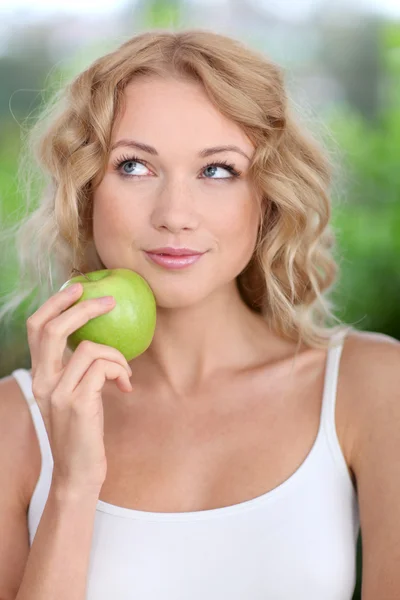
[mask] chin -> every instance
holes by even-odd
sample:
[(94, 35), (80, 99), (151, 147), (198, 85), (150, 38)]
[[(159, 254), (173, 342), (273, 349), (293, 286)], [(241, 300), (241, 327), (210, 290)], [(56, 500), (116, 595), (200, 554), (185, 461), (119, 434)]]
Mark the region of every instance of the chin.
[(184, 282), (183, 280), (172, 283), (170, 281), (166, 282), (157, 281), (156, 277), (152, 282), (150, 278), (147, 280), (154, 294), (158, 308), (175, 309), (182, 308), (188, 308), (204, 301), (212, 292), (206, 285), (199, 286), (199, 281), (194, 283)]
[(181, 292), (183, 291), (164, 290), (159, 292), (155, 291), (156, 302), (158, 308), (175, 309), (182, 309), (191, 307), (204, 301), (205, 296), (200, 294), (198, 290), (196, 293)]

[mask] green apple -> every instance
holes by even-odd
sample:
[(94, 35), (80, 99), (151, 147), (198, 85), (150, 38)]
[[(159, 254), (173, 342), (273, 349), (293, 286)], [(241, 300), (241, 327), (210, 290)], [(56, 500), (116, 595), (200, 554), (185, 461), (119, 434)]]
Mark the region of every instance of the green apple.
[(153, 338), (156, 322), (156, 301), (150, 286), (138, 273), (125, 268), (99, 270), (75, 276), (68, 280), (61, 286), (60, 291), (77, 282), (82, 283), (83, 293), (72, 306), (87, 299), (110, 295), (114, 297), (116, 302), (113, 308), (107, 312), (91, 319), (85, 324), (68, 336), (67, 345), (69, 349), (74, 350), (82, 340), (89, 340), (114, 347), (122, 353), (128, 362), (145, 351), (149, 346)]

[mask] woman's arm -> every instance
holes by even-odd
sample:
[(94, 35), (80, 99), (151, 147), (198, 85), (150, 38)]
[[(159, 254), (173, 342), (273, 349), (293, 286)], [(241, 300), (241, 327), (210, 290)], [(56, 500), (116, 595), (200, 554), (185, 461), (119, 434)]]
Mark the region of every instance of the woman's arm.
[[(29, 535), (27, 519), (27, 510), (40, 470), (40, 451), (30, 411), (17, 383), (11, 375), (0, 380), (0, 600), (64, 600), (83, 600), (86, 596), (86, 581), (97, 499), (101, 488), (91, 488), (73, 492), (52, 485), (48, 499), (31, 548), (29, 546)], [(37, 446), (37, 456), (34, 455), (33, 443)]]
[(23, 578), (17, 595), (16, 600), (82, 600), (86, 599), (87, 578), (95, 515), (98, 494), (62, 489), (52, 484), (47, 502), (30, 551)]
[(351, 467), (356, 476), (361, 528), (363, 566), (362, 575), (362, 600), (398, 600), (400, 596), (400, 342), (386, 335), (367, 332), (359, 334), (349, 341), (343, 366), (349, 380), (351, 376), (351, 404), (353, 428), (355, 432)]

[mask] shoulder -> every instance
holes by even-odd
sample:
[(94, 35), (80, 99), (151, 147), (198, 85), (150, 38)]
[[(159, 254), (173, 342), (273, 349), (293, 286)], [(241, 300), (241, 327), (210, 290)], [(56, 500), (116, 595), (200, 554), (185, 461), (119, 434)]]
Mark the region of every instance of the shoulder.
[[(400, 573), (398, 567), (400, 556), (399, 538), (400, 534), (400, 505), (398, 501), (400, 494), (400, 474), (398, 463), (400, 452), (400, 342), (387, 335), (369, 332), (350, 333), (344, 343), (339, 381), (344, 392), (351, 417), (352, 440), (351, 467), (356, 479), (363, 551), (363, 597), (369, 598), (386, 597), (400, 597)], [(378, 571), (381, 577), (376, 577)]]
[(28, 505), (39, 475), (41, 460), (38, 442), (28, 404), (16, 380), (11, 374), (0, 379), (0, 456), (10, 457), (10, 461), (0, 463), (3, 469), (10, 468), (13, 481), (20, 481), (20, 488), (16, 488), (22, 502)]
[(372, 332), (352, 332), (345, 337), (339, 373), (338, 398), (346, 415), (346, 426), (348, 461), (357, 481), (357, 488), (361, 479), (371, 477), (371, 465), (380, 463), (381, 471), (392, 468), (390, 459), (395, 448), (400, 452), (400, 342), (394, 338), (384, 334)]
[(346, 378), (351, 378), (356, 390), (359, 385), (365, 387), (366, 383), (371, 384), (375, 381), (381, 383), (381, 379), (383, 375), (395, 375), (399, 365), (400, 355), (400, 342), (394, 338), (385, 334), (375, 332), (363, 331), (351, 331), (345, 338), (342, 354), (341, 365), (341, 369)]
[(372, 425), (382, 409), (389, 410), (398, 404), (400, 409), (400, 342), (394, 338), (384, 334), (373, 332), (351, 331), (345, 338), (342, 353), (338, 389), (345, 398), (346, 410), (352, 431), (353, 443), (352, 453), (356, 453), (363, 433)]
[(346, 352), (347, 359), (351, 360), (353, 366), (358, 366), (358, 368), (364, 368), (372, 365), (366, 365), (366, 361), (371, 361), (375, 368), (385, 367), (385, 361), (383, 357), (390, 359), (398, 358), (400, 351), (400, 341), (388, 335), (382, 333), (365, 331), (358, 331), (352, 330), (346, 337), (343, 350), (343, 356)]
[(346, 337), (343, 347), (340, 370), (342, 378), (346, 381), (346, 386), (353, 399), (352, 403), (355, 407), (360, 402), (365, 409), (370, 404), (372, 409), (379, 400), (386, 397), (390, 403), (390, 397), (398, 393), (400, 370), (400, 341), (385, 334), (373, 332), (352, 331)]

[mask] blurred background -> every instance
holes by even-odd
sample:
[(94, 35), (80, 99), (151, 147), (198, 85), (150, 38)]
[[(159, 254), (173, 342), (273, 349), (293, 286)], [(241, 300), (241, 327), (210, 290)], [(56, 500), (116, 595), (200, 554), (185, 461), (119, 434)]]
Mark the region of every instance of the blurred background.
[[(284, 68), (290, 100), (299, 117), (324, 140), (331, 155), (340, 161), (332, 192), (332, 222), (337, 235), (340, 273), (334, 296), (337, 316), (361, 329), (383, 332), (400, 340), (400, 0), (394, 0), (254, 0), (82, 0), (57, 1), (0, 0), (0, 223), (3, 228), (16, 222), (26, 203), (17, 178), (18, 159), (23, 136), (34, 122), (40, 108), (52, 92), (101, 54), (111, 50), (136, 33), (153, 28), (204, 28), (235, 37), (260, 50)], [(21, 367), (31, 368), (22, 306), (15, 316), (10, 333), (6, 336), (0, 327), (0, 378)], [(11, 289), (18, 274), (16, 258), (13, 254), (1, 267), (0, 296)], [(357, 551), (358, 577), (354, 600), (359, 599), (362, 562), (360, 538)]]

